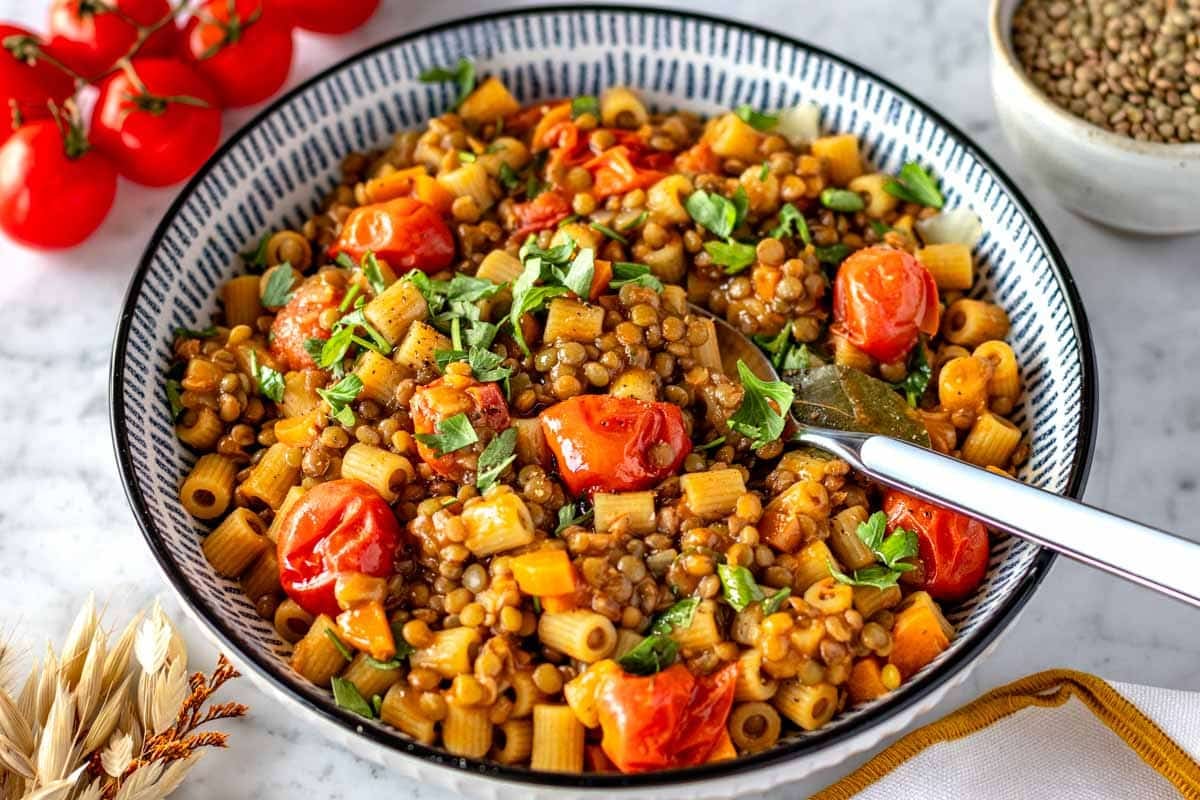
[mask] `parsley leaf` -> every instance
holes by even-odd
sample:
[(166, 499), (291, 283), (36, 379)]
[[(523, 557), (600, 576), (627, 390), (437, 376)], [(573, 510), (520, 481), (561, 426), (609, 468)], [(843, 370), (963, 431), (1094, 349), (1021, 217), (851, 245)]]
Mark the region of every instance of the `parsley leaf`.
[(278, 371), (268, 366), (258, 364), (257, 350), (250, 348), (249, 363), (251, 375), (257, 384), (260, 394), (278, 403), (282, 401), (285, 386), (283, 375)]
[(734, 610), (740, 612), (753, 603), (764, 600), (764, 594), (757, 584), (751, 572), (745, 567), (726, 564), (717, 564), (717, 570), (723, 589), (723, 594), (726, 601)]
[(838, 243), (828, 246), (818, 246), (814, 248), (814, 252), (819, 262), (834, 266), (840, 265), (851, 252), (851, 248), (843, 243)]
[(882, 566), (875, 565), (856, 570), (850, 576), (839, 570), (831, 561), (827, 561), (827, 567), (832, 577), (839, 582), (847, 585), (869, 587), (884, 589), (897, 585), (899, 573)]
[(217, 335), (217, 326), (211, 325), (203, 329), (199, 330), (190, 329), (183, 327), (175, 327), (174, 332), (175, 338), (209, 339)]
[(333, 644), (335, 648), (347, 663), (353, 659), (353, 655), (347, 646), (332, 628), (326, 627), (324, 631), (325, 635)]
[(618, 664), (627, 672), (637, 675), (650, 675), (658, 672), (674, 663), (678, 653), (678, 644), (667, 635), (656, 634), (647, 637), (618, 660)]
[(705, 451), (714, 449), (724, 444), (726, 440), (726, 436), (720, 436), (702, 445), (694, 446), (694, 451)]
[(651, 268), (647, 265), (629, 262), (614, 262), (612, 266), (614, 278), (609, 285), (611, 289), (617, 289), (627, 284), (631, 284), (645, 287), (661, 293), (664, 287), (661, 281), (652, 274)]
[(334, 676), (331, 681), (335, 702), (340, 707), (358, 714), (368, 719), (374, 719), (374, 714), (370, 706), (352, 682), (344, 678)]
[(620, 233), (609, 227), (598, 222), (591, 222), (588, 226), (609, 238), (619, 242), (625, 245), (629, 244), (628, 239)]
[(580, 250), (566, 273), (562, 278), (562, 283), (579, 297), (586, 300), (590, 295), (595, 272), (594, 259), (594, 251), (590, 248), (585, 248)]
[(326, 340), (314, 337), (306, 339), (303, 346), (306, 352), (312, 357), (314, 361), (319, 361), (323, 349), (325, 344)]
[(536, 282), (541, 278), (542, 266), (542, 256), (532, 256), (527, 258), (523, 256), (525, 267), (522, 273), (513, 284), (512, 292), (513, 298), (508, 320), (514, 340), (526, 355), (532, 354), (525, 340), (521, 326), (521, 319), (524, 314), (533, 312), (545, 305), (551, 298), (566, 294), (568, 290), (561, 286), (535, 286)]
[(916, 162), (908, 162), (901, 169), (897, 178), (886, 181), (883, 187), (885, 191), (902, 200), (939, 209), (943, 207), (945, 200), (933, 178)]
[(759, 181), (762, 182), (766, 181), (770, 174), (770, 163), (763, 160), (758, 177)]
[(433, 449), (438, 456), (453, 452), (478, 442), (478, 436), (465, 413), (460, 413), (440, 421), (436, 426), (436, 434), (415, 434), (415, 439)]
[(911, 407), (916, 408), (921, 398), (925, 392), (931, 379), (931, 368), (927, 359), (924, 346), (919, 342), (913, 352), (906, 377), (899, 382), (892, 385), (904, 392), (908, 403)]
[(758, 111), (748, 104), (742, 104), (737, 107), (734, 112), (736, 116), (757, 130), (762, 131), (768, 131), (774, 128), (778, 122), (778, 116), (763, 113)]
[(164, 388), (166, 396), (171, 412), (172, 420), (177, 420), (184, 411), (184, 407), (181, 400), (182, 387), (180, 381), (173, 379), (167, 379), (164, 384)]
[(790, 587), (783, 587), (773, 594), (765, 598), (760, 605), (764, 616), (775, 613), (781, 608), (784, 601), (790, 596), (791, 592)]
[(861, 568), (848, 575), (835, 568), (832, 562), (828, 563), (831, 575), (839, 582), (856, 586), (868, 586), (883, 589), (896, 585), (901, 573), (915, 569), (913, 564), (905, 562), (919, 553), (919, 540), (916, 533), (902, 528), (895, 528), (891, 534), (887, 534), (887, 515), (878, 510), (856, 528), (856, 535), (881, 563)]
[(803, 214), (791, 203), (786, 203), (779, 213), (779, 224), (770, 232), (770, 236), (777, 239), (787, 236), (798, 236), (805, 245), (811, 244), (811, 235)]
[(713, 234), (723, 239), (729, 237), (740, 221), (737, 206), (720, 194), (698, 190), (689, 195), (685, 203), (685, 207), (692, 219)]
[(574, 503), (569, 503), (561, 507), (558, 512), (557, 519), (558, 523), (554, 533), (557, 537), (567, 528), (574, 525), (584, 525), (594, 517), (594, 509), (582, 510), (583, 502), (579, 501), (578, 506)]
[(238, 254), (252, 270), (264, 268), (267, 263), (267, 254), (268, 244), (272, 234), (265, 234), (257, 243), (253, 250), (242, 252)]
[[(782, 381), (762, 381), (742, 361), (738, 360), (738, 370), (744, 391), (743, 402), (728, 422), (732, 429), (750, 438), (752, 448), (757, 449), (779, 438), (783, 432), (787, 415), (794, 400), (794, 389)], [(773, 408), (767, 403), (769, 398), (778, 404), (779, 410)]]
[(458, 151), (458, 158), (461, 163), (473, 163), (478, 159), (474, 152), (465, 150)]
[(295, 281), (294, 272), (290, 265), (285, 262), (272, 270), (262, 294), (261, 303), (266, 308), (277, 308), (286, 305), (292, 297), (291, 289)]
[(830, 187), (823, 190), (820, 194), (820, 201), (825, 207), (838, 212), (851, 213), (861, 211), (866, 207), (862, 198), (857, 192)]
[(620, 231), (628, 231), (640, 227), (648, 218), (650, 212), (643, 210), (640, 214), (631, 221), (620, 227)]
[(491, 487), (497, 480), (502, 472), (516, 459), (515, 448), (517, 433), (516, 428), (510, 427), (501, 432), (491, 440), (478, 459), (476, 486), (481, 492)]
[(737, 274), (756, 261), (756, 248), (752, 245), (731, 240), (727, 242), (709, 241), (704, 243), (704, 248), (714, 264), (725, 267), (725, 274), (730, 275)]
[(511, 190), (520, 184), (520, 180), (517, 174), (508, 163), (501, 161), (498, 173), (498, 180), (505, 189)]
[(378, 262), (373, 252), (368, 250), (363, 257), (362, 262), (362, 266), (363, 272), (368, 281), (373, 293), (377, 296), (383, 292), (387, 287)]
[(692, 623), (701, 600), (695, 597), (690, 597), (677, 602), (656, 616), (647, 632), (652, 635), (661, 634), (670, 634), (673, 629), (687, 629)]
[(348, 374), (331, 387), (317, 389), (317, 394), (330, 405), (332, 418), (347, 427), (354, 425), (356, 418), (349, 404), (355, 400), (364, 386), (358, 375)]
[(590, 114), (599, 120), (600, 116), (600, 108), (598, 100), (595, 96), (589, 95), (582, 95), (574, 98), (571, 103), (571, 114), (572, 118), (577, 118), (585, 114)]
[(473, 62), (464, 57), (460, 57), (454, 67), (434, 67), (421, 73), (419, 77), (420, 82), (433, 83), (452, 81), (457, 85), (458, 93), (452, 108), (457, 108), (474, 89), (476, 81), (476, 71)]
[(502, 356), (484, 348), (478, 347), (471, 347), (467, 358), (476, 379), (482, 382), (491, 382), (500, 381), (511, 376), (513, 368), (501, 366), (504, 360)]

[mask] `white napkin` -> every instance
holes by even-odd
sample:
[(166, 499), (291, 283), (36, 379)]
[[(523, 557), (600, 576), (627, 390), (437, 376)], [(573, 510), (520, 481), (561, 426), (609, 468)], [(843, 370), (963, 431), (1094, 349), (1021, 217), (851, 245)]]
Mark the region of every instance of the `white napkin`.
[[(1142, 800), (1200, 797), (1200, 694), (1124, 683), (1108, 683), (1084, 673), (1057, 671), (1039, 674), (994, 691), (941, 720), (906, 736), (854, 773), (815, 796), (821, 800), (895, 800), (909, 797), (924, 800), (1027, 800), (1031, 799), (1076, 800), (1127, 798)], [(1059, 700), (1069, 691), (1071, 697), (1056, 707), (1033, 705), (1012, 711), (1040, 696), (1043, 702), (1057, 691)]]

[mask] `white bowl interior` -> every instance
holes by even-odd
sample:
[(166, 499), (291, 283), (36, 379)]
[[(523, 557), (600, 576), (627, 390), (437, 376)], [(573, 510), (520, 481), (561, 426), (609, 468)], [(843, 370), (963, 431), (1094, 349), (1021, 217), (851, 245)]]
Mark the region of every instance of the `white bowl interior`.
[[(180, 508), (176, 488), (195, 457), (176, 441), (162, 387), (173, 327), (202, 327), (217, 306), (218, 287), (239, 270), (237, 256), (269, 229), (301, 223), (335, 182), (341, 155), (384, 144), (393, 130), (418, 125), (447, 106), (451, 88), (418, 83), (420, 71), (470, 54), (483, 72), (498, 73), (522, 100), (598, 92), (609, 84), (633, 84), (653, 105), (711, 112), (746, 103), (771, 110), (804, 101), (820, 104), (826, 128), (859, 134), (868, 158), (880, 169), (895, 171), (907, 160), (917, 159), (940, 179), (949, 207), (970, 206), (982, 217), (986, 234), (976, 249), (979, 279), (974, 293), (1002, 303), (1014, 321), (1011, 337), (1026, 390), (1013, 418), (1032, 439), (1033, 452), (1020, 477), (1057, 493), (1076, 486), (1088, 449), (1090, 376), (1069, 281), (1057, 268), (1055, 250), (1027, 207), (979, 153), (910, 99), (835, 57), (738, 25), (673, 14), (615, 10), (527, 11), (455, 25), (385, 45), (336, 68), (271, 108), (219, 154), (167, 215), (131, 287), (114, 362), (114, 430), (132, 500), (142, 506), (151, 546), (175, 571), (197, 612), (288, 690), (328, 709), (333, 698), (293, 675), (285, 663), (290, 649), (256, 613), (235, 582), (215, 577), (198, 548), (205, 529)], [(995, 536), (987, 578), (978, 591), (950, 614), (959, 634), (947, 653), (892, 697), (842, 715), (829, 725), (832, 731), (852, 724), (884, 701), (898, 708), (943, 663), (965, 648), (978, 648), (1047, 564), (1034, 544)]]

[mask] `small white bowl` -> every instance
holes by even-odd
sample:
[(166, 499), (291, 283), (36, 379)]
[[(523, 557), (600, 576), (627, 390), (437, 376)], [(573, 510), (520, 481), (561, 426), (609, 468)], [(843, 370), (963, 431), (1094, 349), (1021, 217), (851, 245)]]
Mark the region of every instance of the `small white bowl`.
[(1031, 169), (1066, 206), (1091, 219), (1113, 227), (1140, 234), (1179, 234), (1200, 231), (1200, 144), (1171, 144), (1142, 142), (1105, 130), (1076, 116), (1052, 102), (1023, 71), (1014, 54), (1011, 37), (1012, 18), (1020, 0), (991, 0), (989, 16), (992, 88), (997, 114), (1007, 139)]

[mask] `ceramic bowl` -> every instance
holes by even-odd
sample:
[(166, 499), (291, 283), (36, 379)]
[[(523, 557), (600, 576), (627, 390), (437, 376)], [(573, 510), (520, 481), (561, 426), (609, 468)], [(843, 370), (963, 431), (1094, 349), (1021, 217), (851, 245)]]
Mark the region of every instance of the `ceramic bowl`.
[(971, 205), (982, 217), (986, 233), (977, 248), (979, 294), (1003, 303), (1013, 318), (1011, 341), (1020, 361), (1026, 393), (1013, 416), (1032, 438), (1033, 453), (1021, 477), (1049, 490), (1079, 495), (1087, 472), (1095, 413), (1095, 372), (1089, 334), (1076, 289), (1057, 249), (1032, 209), (990, 159), (934, 111), (884, 80), (838, 57), (797, 41), (728, 21), (664, 11), (573, 7), (513, 11), (445, 25), (396, 38), (338, 64), (280, 99), (226, 143), (181, 194), (152, 237), (130, 287), (116, 336), (111, 373), (112, 433), (129, 502), (166, 579), (198, 622), (253, 678), (322, 731), (401, 774), (477, 797), (655, 796), (659, 798), (725, 797), (769, 788), (838, 762), (908, 724), (958, 683), (1029, 598), (1053, 560), (1050, 554), (1020, 540), (995, 537), (987, 576), (979, 591), (949, 613), (959, 632), (949, 650), (893, 695), (841, 715), (819, 732), (790, 734), (772, 750), (728, 763), (643, 775), (562, 775), (453, 757), (337, 707), (326, 689), (304, 683), (287, 665), (289, 649), (231, 581), (215, 576), (199, 550), (204, 529), (179, 507), (178, 485), (195, 457), (178, 443), (162, 390), (174, 327), (202, 327), (215, 308), (219, 287), (238, 270), (236, 256), (268, 230), (301, 224), (335, 183), (340, 158), (349, 151), (379, 146), (397, 129), (420, 124), (449, 105), (451, 88), (418, 83), (421, 70), (471, 55), (482, 72), (498, 73), (523, 101), (595, 92), (610, 84), (633, 84), (652, 105), (714, 112), (743, 103), (773, 109), (808, 100), (822, 106), (825, 127), (859, 134), (869, 160), (890, 171), (917, 157), (939, 177), (950, 206)]
[(1064, 205), (1095, 221), (1136, 234), (1169, 235), (1200, 231), (1200, 143), (1180, 144), (1141, 142), (1111, 132), (1073, 115), (1052, 102), (1027, 76), (1013, 54), (1010, 24), (1020, 0), (991, 0), (989, 15), (992, 90), (998, 117), (1009, 143), (1025, 161), (1028, 168)]

